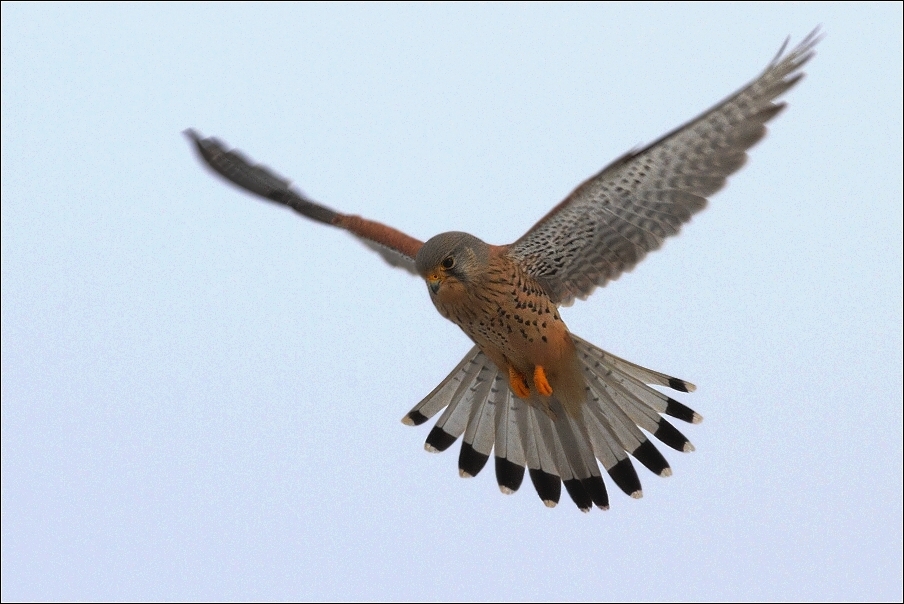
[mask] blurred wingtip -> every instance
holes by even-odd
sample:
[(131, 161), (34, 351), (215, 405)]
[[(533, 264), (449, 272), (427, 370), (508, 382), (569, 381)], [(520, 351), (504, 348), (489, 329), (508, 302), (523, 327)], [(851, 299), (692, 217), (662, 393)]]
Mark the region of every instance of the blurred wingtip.
[(193, 145), (200, 150), (202, 146), (203, 142), (203, 137), (198, 131), (190, 127), (183, 130), (182, 133), (186, 138), (190, 140)]

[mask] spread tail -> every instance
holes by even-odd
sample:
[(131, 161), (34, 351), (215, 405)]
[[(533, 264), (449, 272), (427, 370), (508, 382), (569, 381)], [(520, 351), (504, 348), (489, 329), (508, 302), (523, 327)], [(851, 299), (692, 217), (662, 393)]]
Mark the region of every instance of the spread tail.
[(693, 445), (662, 416), (666, 415), (691, 423), (699, 423), (703, 418), (685, 405), (649, 386), (658, 385), (689, 393), (696, 387), (685, 381), (635, 365), (598, 348), (572, 334), (582, 372), (585, 379), (585, 402), (578, 413), (568, 413), (555, 393), (541, 402), (519, 399), (509, 389), (506, 377), (475, 345), (453, 371), (401, 420), (408, 425), (421, 425), (445, 408), (427, 437), (425, 447), (430, 452), (444, 451), (464, 434), (459, 457), (459, 473), (465, 477), (476, 476), (494, 453), (497, 482), (503, 493), (514, 493), (522, 484), (525, 467), (540, 497), (549, 508), (559, 503), (562, 483), (580, 510), (587, 511), (594, 505), (607, 510), (609, 503), (600, 465), (620, 489), (636, 499), (643, 494), (631, 457), (656, 474), (669, 477), (672, 468), (645, 433), (679, 451), (694, 451)]

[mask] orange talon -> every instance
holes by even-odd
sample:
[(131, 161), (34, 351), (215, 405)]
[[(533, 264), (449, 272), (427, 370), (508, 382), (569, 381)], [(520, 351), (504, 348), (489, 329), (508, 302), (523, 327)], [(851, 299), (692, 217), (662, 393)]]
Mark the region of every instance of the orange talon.
[(509, 377), (510, 387), (514, 394), (520, 398), (525, 399), (530, 397), (530, 391), (524, 376), (513, 367), (509, 365)]
[(542, 396), (549, 396), (554, 392), (548, 381), (544, 370), (542, 366), (536, 365), (534, 373), (534, 383), (537, 390)]

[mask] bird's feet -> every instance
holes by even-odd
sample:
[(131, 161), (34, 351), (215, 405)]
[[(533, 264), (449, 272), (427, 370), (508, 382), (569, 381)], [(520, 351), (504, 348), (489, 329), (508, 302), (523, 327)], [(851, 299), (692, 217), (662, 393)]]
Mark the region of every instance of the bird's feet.
[(510, 387), (513, 393), (520, 398), (525, 399), (530, 397), (530, 390), (526, 380), (525, 376), (512, 366), (510, 364), (509, 369), (509, 379)]
[(552, 396), (553, 390), (548, 381), (544, 370), (542, 366), (536, 365), (534, 372), (534, 383), (537, 390), (542, 396)]
[[(520, 398), (525, 399), (530, 398), (531, 394), (530, 389), (525, 376), (512, 366), (510, 364), (509, 369), (509, 379), (510, 387), (513, 393)], [(544, 370), (542, 366), (538, 365), (535, 368), (533, 377), (534, 385), (538, 393), (543, 396), (549, 396), (553, 393), (553, 389), (549, 383)]]

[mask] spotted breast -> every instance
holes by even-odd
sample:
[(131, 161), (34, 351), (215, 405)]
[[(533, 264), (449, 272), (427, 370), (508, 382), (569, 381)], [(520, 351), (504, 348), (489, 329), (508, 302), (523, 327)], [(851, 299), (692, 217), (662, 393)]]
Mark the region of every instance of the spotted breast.
[(535, 279), (510, 257), (506, 246), (492, 246), (466, 233), (444, 233), (428, 241), (418, 256), (418, 264), (429, 286), (432, 301), (440, 314), (455, 323), (470, 337), (504, 374), (508, 373), (511, 390), (518, 396), (549, 411), (545, 397), (555, 394), (569, 412), (577, 414), (586, 397), (586, 387), (572, 338), (555, 305)]

